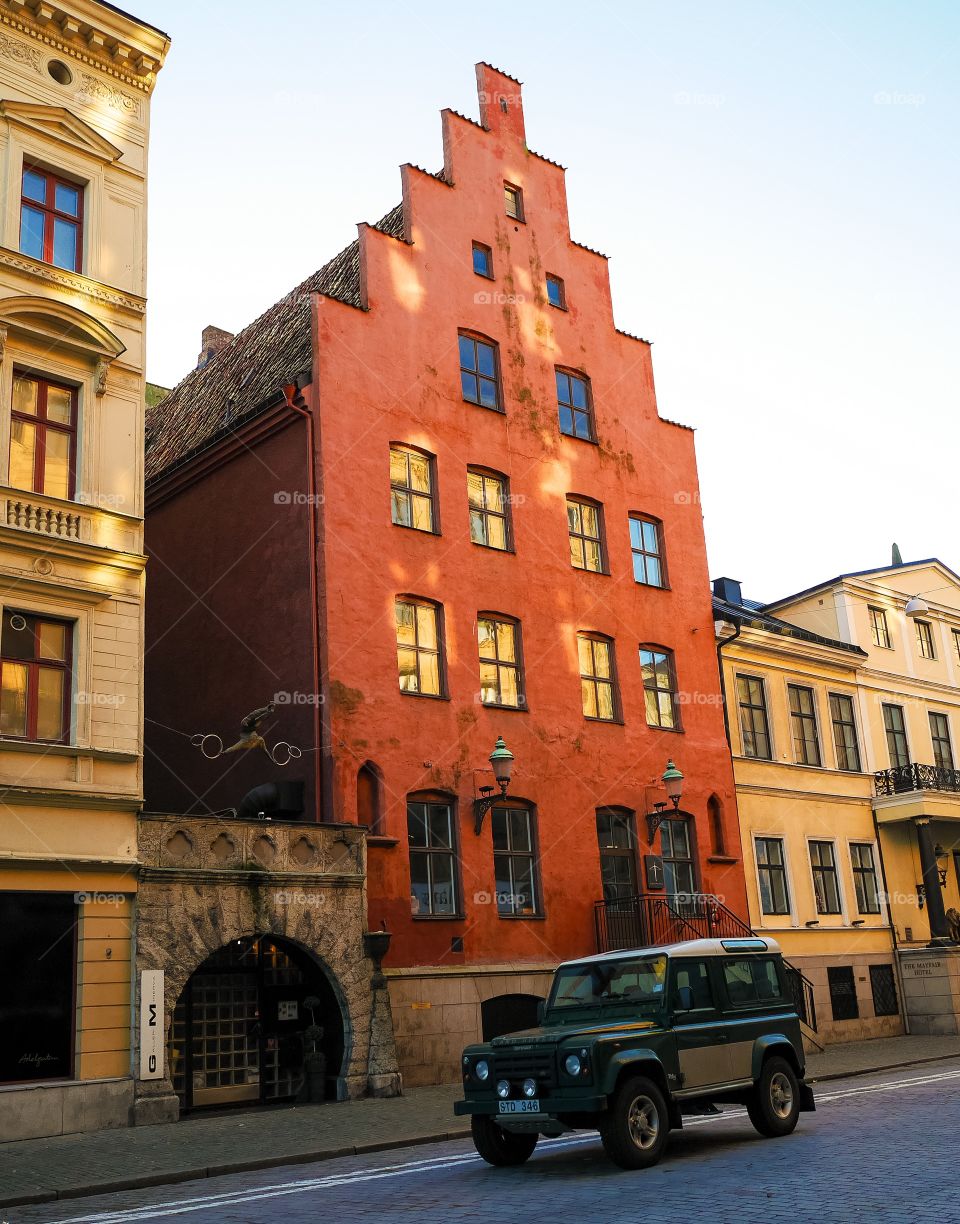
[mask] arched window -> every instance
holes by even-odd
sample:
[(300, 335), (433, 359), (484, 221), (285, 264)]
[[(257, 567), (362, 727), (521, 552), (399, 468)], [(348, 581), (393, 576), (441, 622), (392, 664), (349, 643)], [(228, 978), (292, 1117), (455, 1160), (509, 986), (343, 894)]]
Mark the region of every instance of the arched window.
[(708, 824), (713, 854), (722, 856), (726, 854), (725, 842), (723, 826), (723, 809), (721, 801), (716, 794), (711, 794), (707, 803)]
[(382, 777), (376, 765), (368, 761), (359, 770), (357, 776), (357, 823), (368, 828), (371, 833), (378, 834), (382, 832)]

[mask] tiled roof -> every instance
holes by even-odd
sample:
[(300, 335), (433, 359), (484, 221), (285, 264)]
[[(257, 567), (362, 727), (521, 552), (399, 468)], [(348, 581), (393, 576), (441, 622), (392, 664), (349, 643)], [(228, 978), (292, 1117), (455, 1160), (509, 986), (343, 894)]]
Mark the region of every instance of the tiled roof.
[(745, 600), (741, 603), (731, 603), (714, 595), (713, 600), (714, 619), (726, 620), (741, 626), (760, 629), (782, 636), (790, 637), (859, 655), (865, 656), (866, 652), (854, 644), (832, 639), (799, 627), (763, 611), (764, 606), (752, 600)]
[[(146, 477), (148, 482), (200, 451), (253, 415), (279, 393), (281, 386), (312, 366), (310, 302), (314, 293), (329, 297), (360, 309), (359, 244), (356, 240), (242, 331), (208, 361), (194, 370), (156, 406), (146, 411)], [(403, 239), (402, 205), (396, 206), (374, 226), (394, 238)]]

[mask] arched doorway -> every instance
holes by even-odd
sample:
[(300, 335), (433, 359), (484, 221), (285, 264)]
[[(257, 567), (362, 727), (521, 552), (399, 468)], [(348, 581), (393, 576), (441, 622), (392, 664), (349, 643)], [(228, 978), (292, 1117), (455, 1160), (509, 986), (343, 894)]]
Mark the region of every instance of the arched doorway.
[[(326, 974), (302, 950), (285, 940), (263, 935), (234, 940), (208, 957), (190, 977), (176, 1005), (171, 1030), (169, 1053), (170, 1076), (182, 1110), (335, 1097), (344, 1051), (343, 1017)], [(315, 1050), (325, 1055), (324, 1075), (307, 1075), (307, 1055)], [(318, 1039), (307, 1030), (314, 1023), (324, 1032)]]

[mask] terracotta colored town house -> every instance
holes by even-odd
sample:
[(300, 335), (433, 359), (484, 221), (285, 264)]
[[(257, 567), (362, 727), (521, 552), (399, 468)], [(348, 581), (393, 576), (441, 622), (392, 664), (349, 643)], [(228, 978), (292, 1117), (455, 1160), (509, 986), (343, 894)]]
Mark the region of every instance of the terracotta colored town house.
[[(141, 945), (168, 974), (170, 1082), (182, 1106), (290, 1095), (295, 1042), (315, 998), (328, 1096), (397, 1088), (455, 1078), (464, 1042), (528, 1023), (559, 959), (661, 936), (685, 914), (695, 926), (709, 913), (735, 930), (747, 912), (732, 770), (724, 731), (692, 430), (658, 416), (649, 344), (615, 326), (606, 257), (570, 238), (563, 168), (527, 148), (520, 83), (484, 63), (477, 67), (481, 122), (444, 110), (442, 171), (401, 167), (402, 203), (236, 337), (208, 328), (198, 367), (153, 410), (148, 421), (147, 798), (151, 881), (179, 904), (162, 912), (141, 883)], [(237, 1015), (256, 1007), (257, 1038), (241, 1033), (230, 1065), (199, 1049), (197, 1018), (231, 972), (249, 984), (230, 996)], [(210, 902), (219, 877), (233, 890), (227, 919)], [(504, 798), (489, 758), (502, 737), (495, 765), (510, 775)], [(264, 742), (218, 755), (253, 734)], [(255, 733), (239, 721), (261, 709)]]

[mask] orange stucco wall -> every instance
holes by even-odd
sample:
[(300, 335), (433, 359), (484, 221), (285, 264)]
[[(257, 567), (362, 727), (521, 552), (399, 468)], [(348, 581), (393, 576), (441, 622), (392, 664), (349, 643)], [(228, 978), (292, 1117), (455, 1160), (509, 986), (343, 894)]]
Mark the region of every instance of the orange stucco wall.
[[(569, 238), (563, 170), (526, 149), (518, 84), (482, 65), (478, 70), (484, 129), (454, 113), (443, 113), (445, 181), (408, 166), (402, 170), (407, 243), (361, 226), (365, 312), (325, 298), (315, 304), (314, 384), (306, 396), (319, 405), (319, 467), (324, 497), (322, 559), (328, 710), (332, 734), (334, 819), (356, 820), (356, 770), (369, 759), (383, 777), (383, 834), (396, 842), (370, 845), (369, 918), (395, 932), (387, 965), (546, 962), (594, 950), (593, 902), (601, 896), (595, 813), (600, 806), (634, 809), (644, 848), (644, 814), (669, 756), (687, 775), (682, 809), (694, 814), (702, 890), (720, 893), (737, 912), (746, 915), (732, 770), (724, 738), (693, 434), (658, 417), (649, 344), (615, 331), (606, 261)], [(494, 890), (489, 819), (480, 838), (473, 833), (472, 799), (490, 777), (487, 756), (501, 733), (517, 758), (511, 793), (536, 805), (545, 918), (505, 921), (483, 897)], [(457, 801), (465, 917), (439, 920), (412, 917), (405, 808), (407, 794), (423, 790), (443, 791)], [(449, 700), (400, 694), (395, 663), (394, 597), (404, 592), (443, 604)], [(503, 612), (522, 621), (528, 709), (508, 712), (478, 704), (477, 611)], [(440, 536), (391, 525), (388, 462), (391, 441), (417, 446), (436, 456)], [(516, 552), (501, 553), (470, 543), (466, 484), (467, 464), (485, 465), (510, 477)], [(582, 717), (575, 634), (584, 629), (615, 639), (623, 724), (591, 723)], [(684, 718), (682, 734), (647, 728), (638, 644), (656, 643), (674, 650)], [(505, 410), (502, 415), (461, 400), (457, 329), (479, 332), (499, 343)], [(603, 503), (610, 574), (581, 573), (570, 566), (565, 507), (569, 492)], [(554, 366), (583, 370), (591, 379), (599, 445), (559, 436)], [(631, 510), (663, 521), (671, 589), (653, 589), (634, 582), (627, 524)], [(721, 799), (727, 861), (716, 861), (706, 814), (710, 794)], [(470, 259), (473, 239), (493, 248), (494, 281), (475, 275)], [(524, 190), (525, 223), (504, 215), (504, 180)], [(544, 298), (545, 272), (564, 278), (568, 310), (553, 309)], [(463, 936), (464, 953), (451, 953), (451, 936)]]

